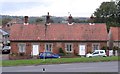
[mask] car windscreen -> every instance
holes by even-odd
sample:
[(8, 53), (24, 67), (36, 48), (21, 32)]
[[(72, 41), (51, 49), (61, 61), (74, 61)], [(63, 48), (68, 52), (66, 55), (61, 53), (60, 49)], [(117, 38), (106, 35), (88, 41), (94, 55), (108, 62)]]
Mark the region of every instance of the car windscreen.
[(10, 49), (10, 47), (8, 46), (6, 46), (2, 48), (4, 49), (2, 50), (6, 49)]

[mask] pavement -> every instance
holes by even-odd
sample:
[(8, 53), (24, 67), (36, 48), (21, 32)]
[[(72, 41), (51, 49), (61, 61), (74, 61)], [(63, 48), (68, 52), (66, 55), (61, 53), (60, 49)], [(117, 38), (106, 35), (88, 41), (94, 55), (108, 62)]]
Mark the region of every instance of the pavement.
[(45, 65), (30, 66), (21, 66), (7, 67), (2, 67), (2, 72), (43, 72), (43, 70), (46, 72), (118, 72), (118, 61), (113, 61), (111, 62), (99, 62), (85, 63), (75, 63), (63, 64), (59, 64)]
[(3, 60), (9, 60), (9, 54), (0, 54), (0, 61)]

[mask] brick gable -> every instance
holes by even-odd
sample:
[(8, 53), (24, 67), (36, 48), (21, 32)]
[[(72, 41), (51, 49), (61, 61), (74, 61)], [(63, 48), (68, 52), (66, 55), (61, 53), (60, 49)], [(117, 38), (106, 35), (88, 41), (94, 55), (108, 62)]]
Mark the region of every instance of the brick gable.
[(120, 41), (120, 27), (111, 27), (110, 30), (112, 35), (112, 39), (115, 41)]

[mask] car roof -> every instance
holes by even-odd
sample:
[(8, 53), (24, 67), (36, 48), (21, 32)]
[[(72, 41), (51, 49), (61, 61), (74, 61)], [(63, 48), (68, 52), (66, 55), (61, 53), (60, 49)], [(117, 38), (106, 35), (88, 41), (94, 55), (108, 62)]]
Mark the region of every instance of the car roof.
[(43, 53), (53, 53), (51, 52), (40, 52)]
[(104, 50), (94, 50), (97, 51), (106, 51)]

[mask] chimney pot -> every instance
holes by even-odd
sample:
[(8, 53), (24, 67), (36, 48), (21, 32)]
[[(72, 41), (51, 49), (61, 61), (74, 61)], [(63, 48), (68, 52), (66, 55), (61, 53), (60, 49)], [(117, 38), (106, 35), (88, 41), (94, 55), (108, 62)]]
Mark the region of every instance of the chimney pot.
[(89, 23), (89, 25), (96, 25), (93, 23)]

